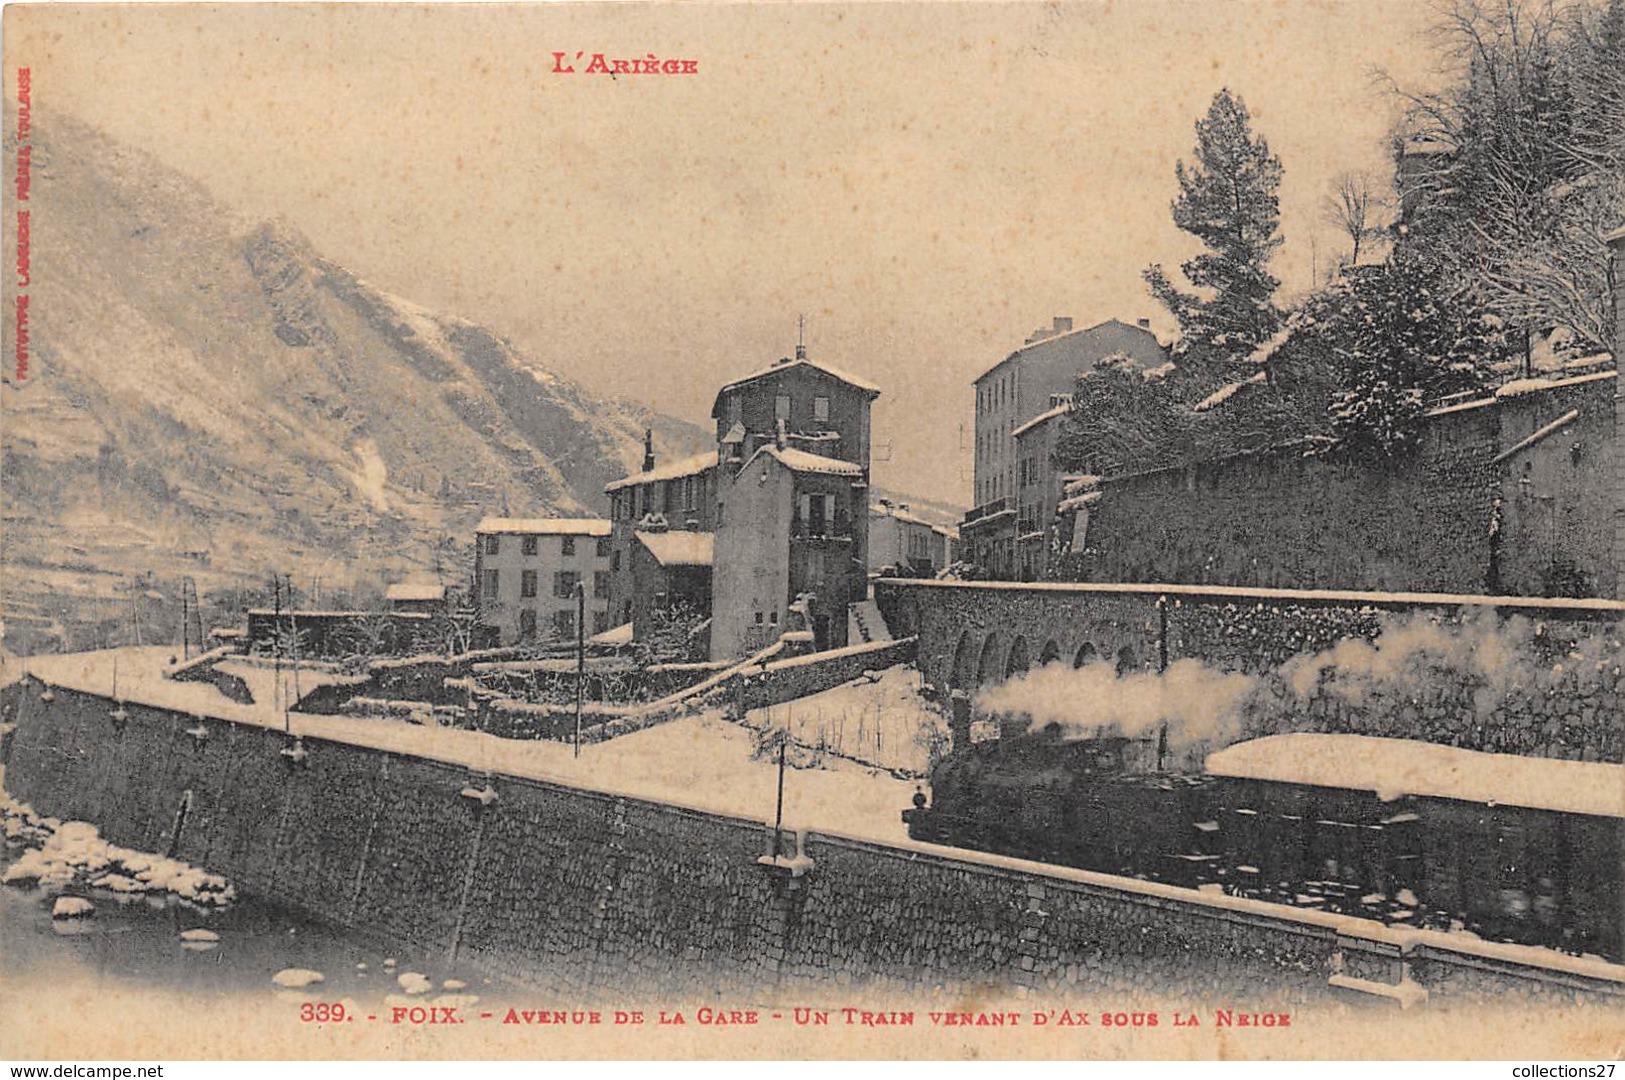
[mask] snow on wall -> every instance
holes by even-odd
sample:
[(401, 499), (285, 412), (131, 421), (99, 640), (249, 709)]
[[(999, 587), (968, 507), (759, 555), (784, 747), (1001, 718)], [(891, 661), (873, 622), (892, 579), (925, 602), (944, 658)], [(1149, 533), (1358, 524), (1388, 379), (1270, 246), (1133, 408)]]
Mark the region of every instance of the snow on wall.
[(1625, 967), (1437, 933), (1395, 931), (1366, 921), (901, 840), (882, 842), (837, 831), (807, 832), (798, 874), (768, 859), (772, 830), (749, 819), (310, 737), (298, 761), (283, 754), (288, 739), (277, 730), (136, 707), (120, 727), (109, 723), (110, 698), (63, 688), (48, 702), (26, 694), (5, 777), (7, 789), (45, 814), (97, 823), (115, 844), (162, 851), (226, 874), (241, 893), (291, 907), (328, 923), (450, 954), (521, 983), (576, 997), (660, 993), (800, 1001), (837, 983), (917, 994), (926, 986), (949, 994), (1017, 985), (1056, 994), (1144, 994), (1227, 1001), (1245, 986), (1247, 1001), (1286, 1007), (1327, 997), (1334, 956), (1346, 964), (1406, 950), (1430, 994), (1442, 998), (1553, 996), (1566, 1001), (1625, 993)]
[[(1615, 564), (1614, 528), (1621, 506), (1616, 462), (1625, 451), (1615, 430), (1614, 372), (1574, 379), (1515, 384), (1490, 404), (1471, 403), (1433, 415), (1414, 454), (1376, 462), (1334, 454), (1305, 455), (1303, 447), (1285, 447), (1107, 481), (1090, 509), (1085, 550), (1068, 553), (1050, 572), (1058, 580), (1110, 582), (1168, 582), (1254, 587), (1614, 597), (1621, 571)], [(1504, 451), (1573, 409), (1580, 415), (1558, 438), (1545, 439), (1498, 462)]]
[[(1621, 624), (1625, 604), (1609, 601), (1255, 591), (1172, 586), (879, 582), (875, 592), (889, 625), (919, 636), (918, 666), (938, 692), (994, 687), (1026, 669), (1058, 660), (1066, 676), (1045, 675), (1025, 696), (1026, 705), (1052, 700), (1083, 724), (1144, 722), (1143, 710), (1125, 706), (1112, 716), (1101, 713), (1125, 695), (1104, 692), (1158, 670), (1165, 656), (1172, 676), (1182, 660), (1199, 661), (1207, 668), (1256, 676), (1244, 694), (1228, 697), (1234, 708), (1215, 715), (1198, 708), (1192, 716), (1203, 736), (1248, 737), (1299, 730), (1417, 739), (1486, 752), (1617, 763), (1625, 761), (1625, 731), (1616, 720), (1625, 710)], [(1174, 701), (1192, 701), (1189, 693), (1175, 692)]]

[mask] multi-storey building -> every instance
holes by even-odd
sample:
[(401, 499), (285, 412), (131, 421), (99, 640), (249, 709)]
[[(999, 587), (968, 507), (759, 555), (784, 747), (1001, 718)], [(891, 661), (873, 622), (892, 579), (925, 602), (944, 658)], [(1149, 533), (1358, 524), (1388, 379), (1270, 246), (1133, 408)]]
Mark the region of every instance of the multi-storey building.
[(783, 632), (792, 602), (809, 593), (808, 618), (818, 648), (837, 647), (847, 643), (847, 606), (867, 597), (868, 518), (866, 512), (870, 462), (870, 407), (880, 390), (860, 379), (808, 358), (801, 345), (795, 355), (721, 387), (712, 408), (717, 449), (694, 458), (658, 467), (647, 439), (642, 471), (610, 484), (612, 611), (617, 622), (632, 621), (637, 637), (639, 620), (664, 601), (696, 598), (706, 572), (711, 612), (711, 656), (721, 659), (735, 657)]
[(590, 635), (610, 629), (611, 522), (600, 519), (518, 519), (493, 517), (482, 520), (477, 528), (474, 583), (479, 641), (484, 645), (576, 640), (579, 585), (584, 591), (586, 624), (583, 631)]
[(974, 508), (967, 514), (959, 532), (966, 556), (993, 576), (1006, 579), (1019, 576), (1020, 469), (1015, 434), (1027, 422), (1054, 407), (1054, 396), (1073, 392), (1077, 378), (1108, 357), (1122, 356), (1140, 367), (1155, 367), (1167, 362), (1166, 352), (1144, 319), (1137, 326), (1114, 319), (1080, 330), (1073, 330), (1071, 318), (1056, 317), (1051, 327), (1037, 331), (1019, 348), (975, 380)]
[(1051, 531), (1062, 494), (1063, 476), (1052, 463), (1062, 418), (1072, 407), (1072, 393), (1059, 393), (1052, 396), (1050, 408), (1012, 431), (1016, 454), (1015, 515), (1015, 578), (1024, 581), (1038, 580), (1047, 566), (1051, 547)]
[(808, 594), (808, 617), (818, 650), (847, 645), (847, 607), (867, 597), (868, 517), (871, 406), (879, 389), (831, 366), (809, 360), (801, 345), (795, 356), (721, 387), (713, 406), (721, 473), (713, 590), (712, 657), (720, 659), (741, 655), (775, 637), (796, 598)]
[(888, 500), (878, 500), (869, 506), (869, 568), (872, 573), (891, 571), (909, 576), (932, 577), (952, 562), (954, 537), (951, 529), (932, 523), (912, 513), (906, 504), (895, 504)]
[[(634, 623), (634, 636), (638, 614), (648, 615), (650, 596), (639, 597), (639, 585), (634, 573), (634, 553), (638, 531), (710, 536), (715, 530), (717, 510), (718, 453), (714, 450), (657, 467), (650, 438), (647, 434), (642, 470), (606, 486), (610, 498), (611, 536), (611, 611), (614, 624)], [(686, 543), (684, 550), (690, 556), (710, 544), (678, 539), (664, 542), (667, 548)], [(689, 564), (684, 575), (691, 592), (698, 588), (694, 579), (700, 568)], [(709, 577), (702, 588), (708, 603)], [(702, 572), (709, 575), (709, 562)]]

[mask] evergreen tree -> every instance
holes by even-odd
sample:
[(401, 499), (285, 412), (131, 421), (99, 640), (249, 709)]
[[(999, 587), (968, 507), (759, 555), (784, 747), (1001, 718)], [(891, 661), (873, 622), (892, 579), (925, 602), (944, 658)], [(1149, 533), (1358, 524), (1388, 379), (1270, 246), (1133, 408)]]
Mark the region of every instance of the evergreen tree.
[(1471, 297), (1453, 290), (1435, 265), (1399, 254), (1383, 265), (1354, 269), (1324, 290), (1308, 298), (1292, 318), (1295, 348), (1316, 348), (1329, 357), (1336, 383), (1328, 408), (1331, 432), (1349, 449), (1388, 457), (1412, 447), (1427, 410), (1449, 395), (1482, 390), (1491, 367), (1512, 357), (1501, 322)]
[(1190, 411), (1180, 402), (1168, 376), (1149, 376), (1125, 355), (1103, 358), (1092, 371), (1081, 372), (1075, 386), (1072, 408), (1062, 417), (1051, 464), (1066, 473), (1112, 476), (1161, 467), (1186, 461), (1192, 453), (1191, 436), (1194, 424)]
[(1181, 351), (1192, 350), (1219, 362), (1247, 354), (1276, 331), (1282, 318), (1272, 299), (1279, 282), (1268, 270), (1269, 259), (1280, 245), (1278, 189), (1283, 171), (1279, 159), (1271, 154), (1266, 140), (1252, 131), (1249, 114), (1242, 99), (1224, 88), (1215, 96), (1206, 117), (1197, 122), (1194, 164), (1178, 163), (1175, 171), (1181, 193), (1171, 204), (1175, 225), (1201, 240), (1207, 250), (1181, 265), (1184, 277), (1203, 294), (1183, 291), (1171, 282), (1159, 264), (1148, 268), (1143, 275), (1154, 296), (1179, 319), (1183, 335)]

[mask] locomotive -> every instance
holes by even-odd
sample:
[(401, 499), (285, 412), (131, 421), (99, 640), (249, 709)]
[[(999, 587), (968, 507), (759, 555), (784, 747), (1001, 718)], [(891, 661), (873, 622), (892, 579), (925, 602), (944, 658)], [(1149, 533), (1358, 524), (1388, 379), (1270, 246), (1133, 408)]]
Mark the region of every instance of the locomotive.
[(1471, 931), (1484, 937), (1622, 960), (1622, 867), (1625, 863), (1625, 766), (1512, 757), (1397, 739), (1304, 733), (1268, 736), (1230, 746), (1207, 757), (1205, 772), (1166, 771), (1156, 741), (1110, 736), (1073, 738), (1052, 724), (975, 743), (964, 740), (932, 772), (929, 804), (922, 792), (902, 815), (913, 839), (1422, 927)]

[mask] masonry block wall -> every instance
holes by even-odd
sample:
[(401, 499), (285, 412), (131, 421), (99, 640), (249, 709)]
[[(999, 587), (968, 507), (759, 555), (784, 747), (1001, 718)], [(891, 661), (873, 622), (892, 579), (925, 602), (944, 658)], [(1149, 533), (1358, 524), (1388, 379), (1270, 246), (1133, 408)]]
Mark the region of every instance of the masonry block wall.
[[(1248, 698), (1239, 736), (1290, 731), (1324, 731), (1423, 739), (1470, 749), (1582, 760), (1625, 761), (1625, 690), (1619, 672), (1625, 661), (1619, 630), (1625, 604), (1605, 601), (1492, 601), (1337, 593), (1293, 593), (1185, 586), (915, 582), (882, 580), (875, 595), (890, 627), (919, 637), (917, 662), (926, 681), (942, 692), (979, 689), (1051, 660), (1066, 664), (1111, 663), (1123, 674), (1158, 670), (1162, 663), (1192, 658), (1219, 669), (1266, 676), (1263, 686), (1283, 689), (1275, 672), (1291, 659), (1321, 653), (1348, 639), (1375, 640), (1392, 620), (1420, 614), (1452, 626), (1473, 618), (1519, 616), (1541, 625), (1552, 658), (1541, 683), (1487, 702), (1476, 696), (1480, 686), (1468, 680), (1429, 679), (1428, 687), (1394, 701), (1375, 695), (1363, 699), (1318, 692), (1306, 702), (1283, 695)], [(1563, 655), (1579, 646), (1587, 663), (1569, 663)]]
[[(1370, 950), (1392, 949), (1374, 924), (970, 853), (961, 856), (811, 833), (804, 840), (811, 866), (761, 865), (772, 835), (768, 826), (663, 804), (503, 775), (473, 775), (461, 766), (318, 739), (304, 739), (302, 761), (282, 755), (290, 740), (279, 731), (134, 706), (115, 724), (112, 700), (57, 687), (48, 703), (33, 681), (25, 684), (4, 778), (9, 791), (44, 814), (93, 822), (115, 844), (172, 854), (227, 876), (240, 891), (358, 933), (461, 956), (492, 972), (587, 1003), (656, 993), (698, 1002), (725, 996), (808, 1002), (866, 987), (921, 998), (1024, 987), (1055, 994), (1120, 988), (1183, 999), (1281, 1006), (1325, 997), (1328, 977)], [(1433, 936), (1414, 949), (1433, 993), (1594, 999), (1625, 993), (1625, 971), (1599, 973), (1576, 962)], [(498, 796), (488, 806), (461, 793), (489, 786)]]
[[(1287, 447), (1108, 481), (1089, 518), (1082, 549), (1062, 558), (1052, 575), (1062, 580), (1207, 584), (1246, 587), (1613, 597), (1619, 594), (1616, 537), (1621, 453), (1613, 415), (1619, 380), (1607, 376), (1458, 408), (1433, 416), (1414, 455), (1382, 464), (1334, 456), (1307, 456), (1303, 447)], [(1522, 439), (1575, 409), (1580, 415), (1560, 432), (1499, 463), (1496, 458)]]

